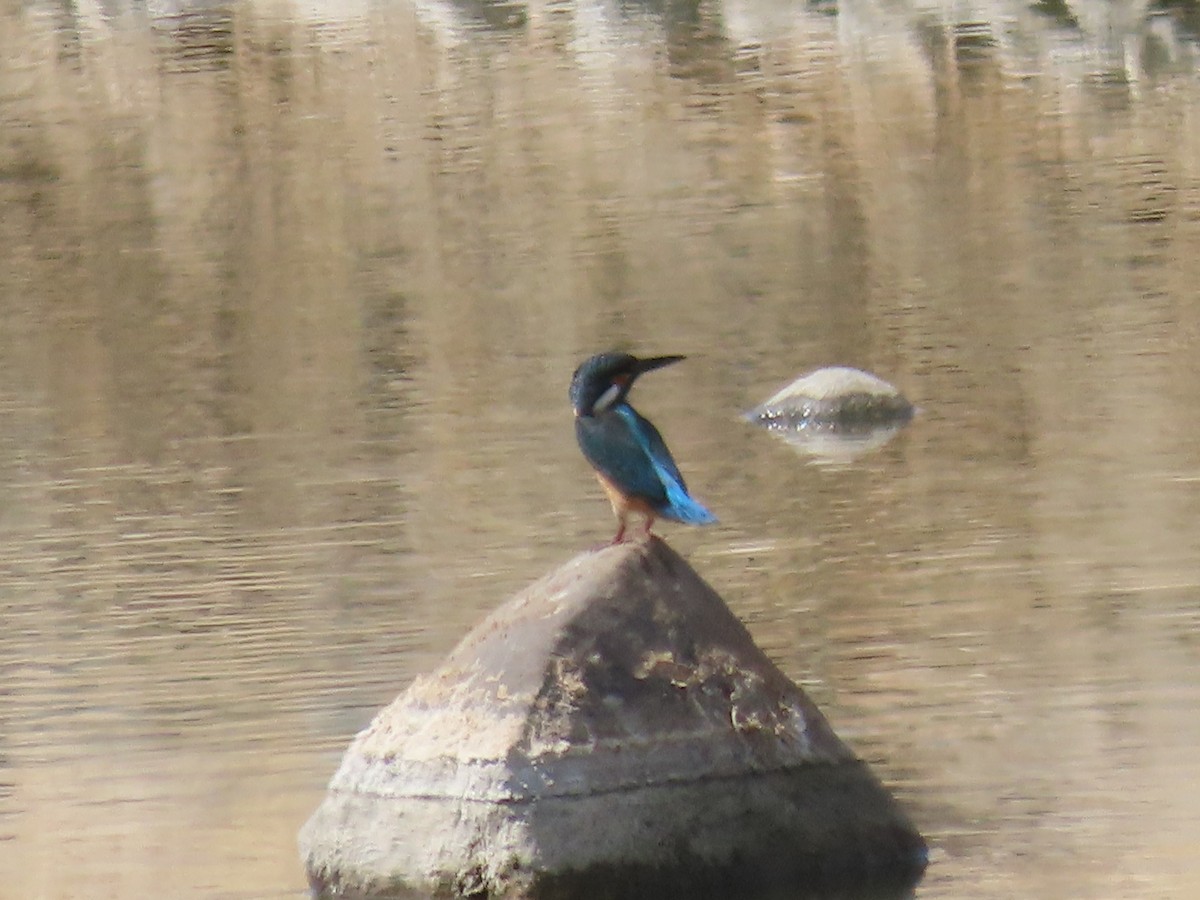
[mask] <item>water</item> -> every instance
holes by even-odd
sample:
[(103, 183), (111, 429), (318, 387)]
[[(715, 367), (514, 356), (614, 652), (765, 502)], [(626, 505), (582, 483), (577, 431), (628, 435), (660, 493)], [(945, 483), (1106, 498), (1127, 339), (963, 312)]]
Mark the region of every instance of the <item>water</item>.
[[(918, 898), (1175, 898), (1200, 895), (1200, 373), (1200, 110), (1196, 19), (1188, 6), (1014, 4), (566, 3), (55, 5), (36, 1), (0, 9), (0, 897), (302, 898), (296, 837), (352, 733), (507, 595), (612, 532), (608, 507), (574, 446), (565, 386), (577, 361), (599, 348), (690, 354), (689, 362), (646, 378), (633, 400), (663, 428), (696, 494), (722, 516), (715, 529), (663, 528), (909, 807), (935, 851)], [(893, 442), (847, 466), (818, 465), (736, 417), (805, 370), (831, 362), (869, 368), (899, 385), (924, 411)]]

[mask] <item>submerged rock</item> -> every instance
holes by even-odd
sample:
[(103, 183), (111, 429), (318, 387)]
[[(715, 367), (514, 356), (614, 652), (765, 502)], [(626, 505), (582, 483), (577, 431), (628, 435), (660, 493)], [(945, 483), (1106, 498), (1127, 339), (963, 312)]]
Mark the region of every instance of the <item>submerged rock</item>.
[(862, 454), (885, 445), (910, 421), (915, 408), (894, 386), (872, 374), (850, 367), (829, 367), (814, 371), (799, 378), (747, 413), (746, 419), (768, 429), (801, 451), (823, 462), (841, 463), (850, 461)]
[(882, 879), (889, 884), (909, 883), (923, 870), (926, 845), (889, 794), (834, 733), (814, 704), (761, 651), (719, 596), (665, 542), (653, 539), (582, 554), (520, 594), (471, 631), (436, 671), (417, 680), (354, 739), (330, 785), (327, 797), (300, 833), (302, 854), (317, 896), (402, 896), (411, 893), (496, 897), (701, 897)]
[(820, 427), (851, 430), (903, 424), (913, 416), (913, 406), (894, 386), (872, 374), (851, 367), (826, 367), (802, 376), (745, 415), (750, 420), (772, 428)]

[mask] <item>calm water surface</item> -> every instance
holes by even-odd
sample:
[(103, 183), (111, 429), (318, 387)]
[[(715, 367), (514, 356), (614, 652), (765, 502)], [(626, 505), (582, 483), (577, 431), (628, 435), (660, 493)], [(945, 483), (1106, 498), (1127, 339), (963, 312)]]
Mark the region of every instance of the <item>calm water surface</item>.
[[(904, 800), (935, 849), (919, 899), (1200, 897), (1200, 122), (1196, 22), (1187, 7), (1135, 4), (670, 2), (461, 2), (58, 5), (36, 0), (0, 8), (0, 897), (263, 898), (305, 896), (295, 839), (353, 732), (508, 594), (612, 533), (609, 509), (574, 446), (565, 386), (580, 357), (611, 346), (692, 357), (640, 384), (635, 400), (663, 427), (695, 491), (722, 516), (718, 528), (663, 528)], [(736, 416), (803, 371), (830, 362), (868, 367), (899, 385), (924, 412), (889, 445), (846, 466), (819, 465)]]

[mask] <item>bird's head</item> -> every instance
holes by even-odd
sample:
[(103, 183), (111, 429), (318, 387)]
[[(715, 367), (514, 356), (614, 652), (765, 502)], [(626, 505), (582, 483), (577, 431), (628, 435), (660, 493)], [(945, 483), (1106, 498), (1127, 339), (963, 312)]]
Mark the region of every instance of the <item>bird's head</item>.
[(640, 359), (629, 354), (618, 352), (605, 352), (590, 357), (577, 368), (572, 378), (569, 395), (576, 416), (589, 416), (599, 414), (625, 399), (635, 380), (643, 373), (683, 360), (685, 356), (673, 355)]

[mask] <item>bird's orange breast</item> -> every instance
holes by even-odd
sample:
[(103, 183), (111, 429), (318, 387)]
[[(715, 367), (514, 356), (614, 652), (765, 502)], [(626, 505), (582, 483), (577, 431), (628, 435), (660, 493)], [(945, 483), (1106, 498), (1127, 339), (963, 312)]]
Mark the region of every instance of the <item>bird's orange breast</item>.
[(651, 517), (656, 516), (657, 512), (644, 500), (625, 493), (603, 474), (597, 471), (596, 476), (606, 493), (615, 513), (620, 517), (623, 513), (634, 512)]

